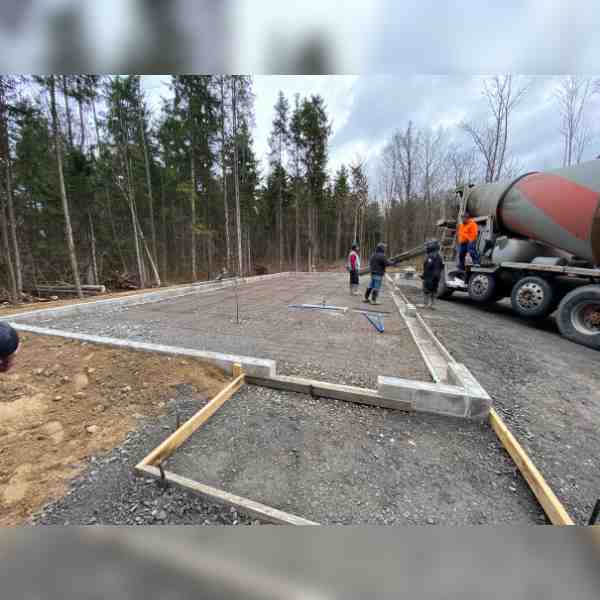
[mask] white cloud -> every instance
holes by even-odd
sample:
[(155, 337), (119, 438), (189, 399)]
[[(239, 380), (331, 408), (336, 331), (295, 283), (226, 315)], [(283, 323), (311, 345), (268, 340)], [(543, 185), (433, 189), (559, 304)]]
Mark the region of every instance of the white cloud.
[[(296, 92), (303, 97), (316, 93), (323, 96), (333, 127), (330, 149), (329, 171), (333, 174), (342, 163), (350, 163), (358, 157), (368, 160), (371, 172), (382, 149), (396, 129), (406, 127), (411, 119), (418, 128), (443, 127), (450, 138), (464, 144), (470, 143), (458, 126), (465, 119), (478, 121), (487, 117), (487, 104), (481, 93), (481, 77), (451, 76), (375, 76), (254, 76), (255, 108), (255, 128), (253, 133), (256, 153), (261, 163), (261, 173), (266, 174), (268, 167), (268, 140), (279, 90), (284, 92), (292, 108)], [(510, 131), (511, 149), (526, 170), (555, 168), (561, 165), (561, 138), (558, 130), (559, 114), (554, 92), (559, 81), (558, 77), (536, 77), (527, 96), (514, 112)], [(164, 83), (169, 81), (169, 75), (144, 76), (144, 87), (156, 113), (161, 106), (160, 97), (170, 94)], [(590, 103), (589, 110), (590, 121), (594, 124), (600, 123), (600, 95), (595, 95)], [(600, 130), (589, 147), (584, 158), (592, 158), (600, 154)], [(528, 78), (516, 80), (517, 85), (524, 83)]]

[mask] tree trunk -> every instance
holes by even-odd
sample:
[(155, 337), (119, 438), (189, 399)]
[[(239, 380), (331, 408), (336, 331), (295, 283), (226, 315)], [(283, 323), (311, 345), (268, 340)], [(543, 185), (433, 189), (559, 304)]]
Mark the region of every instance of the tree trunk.
[(9, 279), (11, 291), (11, 296), (12, 302), (16, 304), (20, 301), (20, 297), (18, 293), (14, 267), (10, 249), (9, 237), (5, 207), (5, 201), (0, 201), (0, 217), (3, 243), (6, 262), (9, 275)]
[(20, 250), (17, 233), (17, 228), (14, 207), (12, 177), (12, 164), (10, 156), (10, 150), (7, 142), (6, 157), (6, 192), (8, 217), (13, 254), (14, 254), (14, 263), (17, 292), (20, 299), (23, 288), (22, 266)]
[[(284, 250), (283, 227), (283, 205), (282, 190), (281, 171), (280, 173), (279, 182), (278, 205), (278, 221), (279, 243), (279, 271), (282, 272), (283, 270), (283, 259)], [(281, 161), (279, 166), (282, 168)]]
[(307, 213), (308, 219), (308, 273), (312, 272), (313, 262), (313, 225), (312, 210), (311, 199), (309, 198)]
[(222, 77), (221, 82), (221, 123), (222, 145), (222, 166), (223, 188), (224, 209), (225, 223), (226, 258), (226, 269), (231, 271), (231, 245), (229, 216), (229, 211), (227, 191), (226, 153), (225, 111), (225, 87), (224, 80)]
[(117, 249), (121, 262), (124, 273), (127, 271), (127, 265), (123, 253), (121, 245), (121, 239), (117, 234), (115, 222), (112, 210), (112, 204), (109, 192), (107, 188), (105, 188), (105, 195), (111, 228), (111, 230), (113, 237), (113, 242)]
[(94, 224), (92, 215), (92, 211), (88, 208), (88, 214), (89, 228), (91, 257), (91, 261), (93, 277), (93, 282), (91, 283), (98, 285), (99, 283), (99, 275), (97, 262), (96, 249), (96, 240), (95, 235)]
[(61, 144), (56, 106), (55, 77), (53, 74), (50, 78), (51, 107), (52, 117), (52, 123), (55, 149), (63, 211), (65, 220), (65, 230), (75, 288), (76, 288), (78, 297), (83, 298), (80, 281), (79, 272), (73, 237), (68, 201), (65, 184), (63, 169)]
[(66, 115), (67, 120), (68, 136), (70, 148), (74, 147), (74, 143), (72, 127), (72, 120), (69, 102), (68, 99), (68, 93), (67, 76), (63, 74), (62, 79), (62, 89), (64, 98)]
[(83, 99), (81, 95), (81, 88), (79, 88), (79, 92), (77, 102), (78, 100), (78, 106), (80, 126), (81, 131), (80, 136), (80, 151), (83, 155), (84, 152), (85, 140), (85, 129), (84, 118), (83, 103)]
[(92, 105), (92, 109), (95, 129), (98, 149), (100, 153), (101, 147), (101, 140), (99, 130), (99, 125), (97, 116), (95, 103), (95, 99), (93, 99), (91, 103)]
[(235, 195), (236, 221), (238, 261), (239, 275), (243, 276), (242, 230), (241, 223), (240, 195), (239, 182), (239, 173), (237, 141), (237, 107), (236, 84), (235, 75), (232, 78), (232, 98), (233, 152), (234, 189)]
[(196, 175), (195, 158), (193, 150), (193, 143), (190, 160), (191, 164), (191, 192), (190, 196), (191, 218), (191, 257), (192, 277), (195, 282), (197, 279), (196, 248), (196, 237), (195, 233), (196, 219)]
[(130, 194), (128, 199), (128, 203), (130, 210), (133, 232), (135, 254), (139, 280), (140, 284), (140, 288), (145, 288), (145, 283), (144, 270), (142, 262), (142, 257), (140, 252), (139, 239), (137, 228), (137, 219), (134, 205)]
[(335, 245), (334, 254), (335, 252), (334, 260), (338, 260), (341, 256), (341, 246), (342, 224), (342, 211), (339, 207), (337, 213), (336, 232)]
[(165, 281), (168, 277), (167, 270), (168, 272), (168, 252), (167, 231), (166, 218), (165, 195), (165, 183), (161, 172), (161, 202), (160, 206), (161, 224), (162, 250), (161, 260), (162, 264), (161, 263), (163, 278)]
[(20, 300), (23, 287), (22, 276), (22, 270), (20, 250), (18, 239), (13, 197), (12, 164), (10, 146), (8, 103), (5, 94), (5, 87), (7, 87), (4, 81), (0, 80), (0, 90), (1, 130), (2, 144), (5, 163), (6, 208), (7, 212), (10, 241), (14, 258), (14, 273), (16, 285), (19, 302)]
[(295, 204), (295, 271), (298, 272), (299, 270), (300, 248), (300, 219), (299, 196), (298, 186), (296, 183)]
[(149, 204), (150, 223), (152, 250), (155, 261), (157, 260), (157, 250), (156, 237), (153, 193), (151, 177), (150, 161), (145, 132), (145, 127), (141, 104), (139, 110), (139, 116), (141, 137), (144, 156), (146, 180)]
[(252, 256), (250, 253), (251, 246), (250, 243), (250, 229), (248, 226), (248, 230), (246, 234), (246, 243), (248, 250), (247, 248), (246, 254), (248, 258), (248, 275), (252, 275)]
[(141, 226), (136, 211), (135, 217), (138, 231), (143, 245), (149, 262), (150, 264), (154, 280), (157, 287), (161, 287), (161, 281), (155, 261), (149, 248), (144, 235), (143, 230)]

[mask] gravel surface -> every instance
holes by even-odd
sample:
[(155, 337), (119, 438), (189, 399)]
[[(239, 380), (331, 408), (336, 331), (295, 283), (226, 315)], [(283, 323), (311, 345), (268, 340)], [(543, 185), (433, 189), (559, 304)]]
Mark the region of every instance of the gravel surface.
[[(247, 386), (230, 400), (166, 462), (169, 470), (324, 524), (379, 524), (444, 525), (518, 523), (525, 524), (546, 523), (545, 517), (527, 487), (487, 426), (470, 422), (405, 413)], [(35, 525), (184, 525), (259, 524), (232, 509), (208, 502), (172, 487), (162, 490), (155, 480), (136, 476), (132, 467), (173, 431), (178, 413), (182, 422), (202, 406), (191, 399), (191, 391), (181, 386), (164, 417), (146, 422), (121, 445), (105, 457), (93, 457), (87, 470), (74, 481), (67, 496), (47, 506), (30, 522)]]
[[(537, 323), (520, 319), (513, 314), (507, 300), (485, 307), (477, 306), (465, 294), (456, 294), (448, 301), (438, 301), (435, 311), (421, 310), (422, 315), (456, 360), (465, 363), (493, 398), (495, 406), (571, 515), (580, 524), (587, 523), (594, 504), (600, 496), (600, 442), (597, 425), (600, 420), (600, 353), (561, 338), (553, 317)], [(415, 287), (403, 285), (402, 290), (413, 302), (422, 303), (422, 296)]]
[(510, 523), (531, 524), (546, 522), (541, 509), (487, 424), (447, 418), (406, 413), (255, 387), (247, 385), (229, 401), (169, 459), (168, 468), (176, 473), (323, 524), (371, 524), (450, 525)]
[(30, 521), (34, 525), (231, 525), (258, 523), (239, 514), (232, 508), (204, 501), (198, 497), (170, 487), (163, 491), (155, 480), (134, 475), (134, 466), (175, 429), (178, 412), (182, 422), (194, 414), (204, 404), (192, 399), (193, 391), (186, 385), (182, 385), (169, 403), (167, 413), (161, 417), (147, 420), (134, 432), (130, 433), (124, 444), (114, 449), (110, 454), (91, 458), (89, 466), (83, 474), (72, 481), (70, 490), (64, 498), (48, 505)]
[[(312, 276), (291, 277), (241, 285), (238, 290), (241, 323), (236, 322), (236, 290), (232, 288), (124, 308), (98, 307), (97, 312), (66, 316), (37, 318), (31, 321), (38, 325), (71, 331), (173, 345), (276, 360), (278, 374), (296, 375), (333, 382), (375, 388), (378, 374), (428, 381), (432, 380), (418, 351), (389, 294), (389, 287), (383, 290), (381, 307), (362, 304), (362, 296), (349, 295), (346, 275), (340, 274), (317, 274)], [(375, 309), (391, 313), (384, 316), (385, 334), (379, 334), (363, 315), (353, 310), (343, 312), (289, 308), (288, 304), (321, 304), (324, 300), (329, 305), (344, 306), (353, 309)]]

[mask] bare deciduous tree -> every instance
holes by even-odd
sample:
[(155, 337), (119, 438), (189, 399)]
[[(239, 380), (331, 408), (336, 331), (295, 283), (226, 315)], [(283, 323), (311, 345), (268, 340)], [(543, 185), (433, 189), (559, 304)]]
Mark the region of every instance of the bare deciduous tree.
[(485, 162), (486, 170), (485, 182), (495, 182), (503, 176), (507, 157), (510, 118), (513, 110), (525, 95), (529, 87), (528, 82), (518, 89), (514, 89), (512, 75), (501, 76), (495, 76), (489, 80), (484, 80), (483, 87), (483, 94), (489, 106), (492, 118), (490, 122), (479, 123), (467, 122), (462, 123), (461, 127), (472, 139), (477, 150), (482, 156)]
[(456, 187), (465, 184), (474, 183), (477, 179), (479, 175), (480, 167), (476, 152), (473, 148), (468, 149), (464, 149), (455, 144), (450, 149), (447, 156), (448, 164), (451, 170), (452, 184)]
[(569, 166), (575, 162), (580, 162), (586, 147), (591, 139), (590, 131), (585, 118), (587, 104), (592, 91), (592, 81), (588, 78), (581, 78), (574, 75), (563, 78), (555, 94), (559, 104), (561, 122), (559, 130), (563, 138), (563, 166)]

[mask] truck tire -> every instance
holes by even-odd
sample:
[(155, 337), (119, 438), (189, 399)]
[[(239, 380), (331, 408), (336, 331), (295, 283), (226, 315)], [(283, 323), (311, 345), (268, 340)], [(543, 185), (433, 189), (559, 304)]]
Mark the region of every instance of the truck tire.
[(560, 333), (566, 338), (577, 343), (600, 351), (600, 285), (586, 285), (570, 292), (563, 298), (558, 308), (556, 319)]
[(451, 297), (454, 291), (452, 288), (447, 287), (446, 283), (446, 279), (443, 275), (440, 280), (436, 296), (439, 299), (447, 299)]
[(543, 319), (549, 316), (557, 308), (557, 295), (552, 285), (544, 279), (536, 276), (527, 276), (517, 281), (512, 290), (511, 297), (511, 304), (515, 313), (522, 317), (537, 319)]
[(495, 276), (493, 274), (482, 272), (476, 272), (469, 278), (468, 285), (468, 293), (470, 298), (477, 303), (489, 303), (497, 301), (497, 284)]

